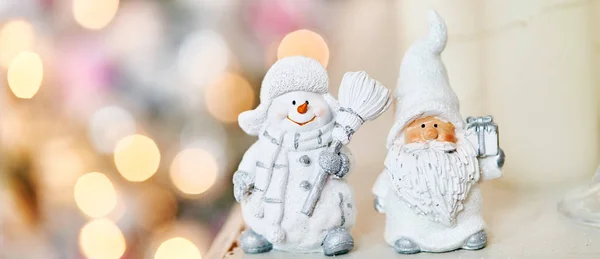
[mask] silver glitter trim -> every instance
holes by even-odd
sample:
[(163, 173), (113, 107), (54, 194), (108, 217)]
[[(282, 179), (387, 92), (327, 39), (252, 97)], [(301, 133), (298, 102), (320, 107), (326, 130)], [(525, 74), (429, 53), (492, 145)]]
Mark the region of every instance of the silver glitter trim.
[(257, 161), (256, 164), (257, 167), (261, 168), (268, 169), (268, 168), (265, 164), (260, 161)]
[(365, 120), (357, 113), (352, 109), (350, 108), (341, 107), (340, 106), (339, 111), (344, 112), (346, 112), (352, 114), (357, 117), (361, 120), (361, 124), (365, 122)]
[(263, 136), (270, 140), (273, 144), (278, 145), (279, 145), (279, 144), (276, 138), (273, 137), (265, 130), (263, 134)]
[(343, 207), (343, 195), (340, 191), (338, 194), (340, 200), (339, 205), (340, 210), (341, 214), (341, 222), (340, 227), (343, 227), (346, 221), (345, 216), (344, 210)]
[(318, 138), (317, 136), (318, 144), (321, 145), (322, 143), (322, 135), (323, 133), (320, 128), (318, 131)]
[(355, 132), (355, 130), (351, 128), (351, 127), (347, 125), (344, 128), (341, 124), (335, 123), (334, 128), (342, 128), (344, 131), (348, 139), (352, 138), (351, 137)]
[(264, 197), (263, 200), (263, 202), (268, 203), (278, 203), (276, 204), (282, 203), (282, 200), (274, 198)]
[(294, 138), (294, 148), (297, 150), (299, 146), (299, 143), (300, 133), (295, 133)]
[(286, 168), (289, 166), (282, 164), (273, 164), (273, 169), (281, 169)]

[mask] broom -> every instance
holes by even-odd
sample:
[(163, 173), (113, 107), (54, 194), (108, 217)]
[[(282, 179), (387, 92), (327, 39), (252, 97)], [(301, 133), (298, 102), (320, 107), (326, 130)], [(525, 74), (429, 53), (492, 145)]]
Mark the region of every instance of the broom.
[[(343, 77), (340, 88), (339, 95), (339, 101), (340, 107), (336, 115), (335, 126), (332, 132), (333, 141), (329, 148), (325, 151), (331, 154), (339, 154), (342, 147), (348, 144), (352, 136), (360, 127), (365, 122), (375, 119), (388, 109), (392, 102), (390, 91), (375, 80), (369, 77), (365, 71), (358, 72), (347, 72)], [(321, 170), (303, 205), (301, 212), (307, 216), (311, 217), (317, 203), (324, 187), (329, 174), (323, 170)]]

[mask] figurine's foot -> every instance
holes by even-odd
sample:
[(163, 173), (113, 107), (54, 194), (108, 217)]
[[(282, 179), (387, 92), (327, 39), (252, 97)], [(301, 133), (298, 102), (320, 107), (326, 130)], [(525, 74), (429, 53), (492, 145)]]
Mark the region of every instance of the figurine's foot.
[(255, 254), (269, 252), (273, 248), (272, 244), (263, 237), (255, 232), (251, 228), (242, 233), (240, 240), (241, 247), (244, 252), (248, 254)]
[(487, 243), (487, 236), (486, 231), (482, 230), (472, 235), (466, 240), (464, 246), (461, 248), (468, 250), (477, 250), (481, 249), (485, 247)]
[(395, 242), (393, 247), (396, 252), (402, 254), (415, 254), (420, 252), (421, 250), (419, 246), (414, 242), (410, 239), (406, 237), (402, 237)]
[(341, 227), (336, 227), (338, 228), (331, 229), (326, 236), (322, 244), (324, 253), (327, 256), (335, 256), (345, 254), (352, 250), (354, 247), (354, 240), (350, 234), (345, 228)]

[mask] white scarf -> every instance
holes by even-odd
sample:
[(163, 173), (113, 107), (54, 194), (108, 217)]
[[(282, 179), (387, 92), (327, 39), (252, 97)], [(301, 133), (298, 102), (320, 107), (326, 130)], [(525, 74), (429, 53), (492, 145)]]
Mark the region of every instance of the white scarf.
[(259, 136), (259, 149), (261, 153), (256, 163), (255, 188), (254, 186), (255, 194), (260, 201), (254, 209), (255, 216), (260, 218), (264, 217), (264, 209), (265, 203), (275, 207), (270, 210), (267, 219), (273, 225), (280, 226), (282, 220), (285, 201), (285, 195), (289, 173), (288, 151), (307, 151), (325, 147), (332, 141), (331, 132), (334, 125), (334, 121), (331, 122), (317, 129), (304, 132), (289, 132), (273, 127), (266, 127)]
[(333, 128), (334, 123), (333, 121), (320, 128), (304, 132), (289, 132), (273, 127), (267, 127), (259, 136), (259, 142), (261, 155), (256, 167), (266, 169), (266, 174), (257, 174), (255, 178), (255, 188), (265, 191), (265, 201), (283, 202), (287, 181), (287, 177), (289, 173), (287, 155), (289, 151), (306, 151), (326, 147), (331, 141), (331, 131)]

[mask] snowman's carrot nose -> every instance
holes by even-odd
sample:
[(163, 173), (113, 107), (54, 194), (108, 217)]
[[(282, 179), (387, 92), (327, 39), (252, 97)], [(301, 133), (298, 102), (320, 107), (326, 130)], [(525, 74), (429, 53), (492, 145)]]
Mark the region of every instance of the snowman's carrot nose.
[(305, 114), (307, 112), (308, 108), (308, 101), (306, 101), (306, 102), (299, 106), (297, 108), (298, 113), (303, 114)]

